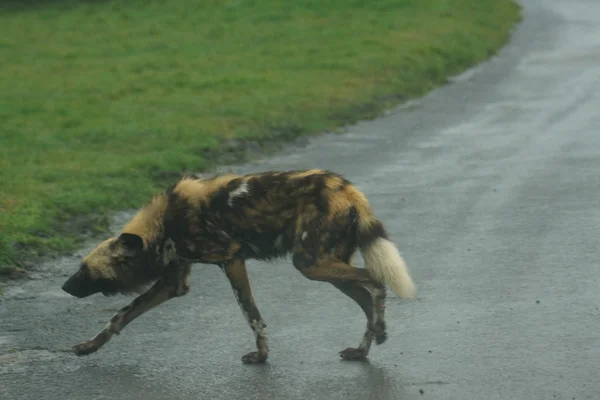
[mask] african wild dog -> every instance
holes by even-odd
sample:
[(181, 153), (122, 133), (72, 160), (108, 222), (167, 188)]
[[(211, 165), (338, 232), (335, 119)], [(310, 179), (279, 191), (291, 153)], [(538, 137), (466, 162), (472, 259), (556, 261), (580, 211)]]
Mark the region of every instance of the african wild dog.
[[(190, 288), (189, 277), (191, 263), (215, 264), (226, 274), (243, 314), (255, 334), (257, 351), (242, 356), (243, 363), (262, 363), (268, 358), (268, 343), (263, 320), (255, 304), (246, 271), (245, 260), (253, 259), (266, 261), (291, 254), (293, 265), (308, 279), (330, 283), (358, 303), (367, 316), (367, 329), (358, 348), (347, 348), (339, 353), (344, 360), (365, 359), (373, 340), (380, 345), (387, 337), (384, 315), (386, 284), (401, 298), (414, 298), (416, 290), (402, 257), (388, 237), (381, 221), (376, 218), (365, 196), (350, 182), (336, 173), (322, 170), (303, 171), (269, 172), (245, 175), (223, 175), (205, 179), (185, 177), (142, 207), (117, 237), (102, 242), (85, 257), (78, 271), (65, 282), (62, 289), (69, 294), (81, 298), (100, 292), (105, 295), (143, 291), (149, 284), (154, 285), (115, 314), (103, 330), (90, 340), (73, 347), (77, 356), (95, 352), (136, 317), (169, 299), (187, 294)], [(350, 265), (356, 250), (361, 250), (366, 268), (357, 268)]]

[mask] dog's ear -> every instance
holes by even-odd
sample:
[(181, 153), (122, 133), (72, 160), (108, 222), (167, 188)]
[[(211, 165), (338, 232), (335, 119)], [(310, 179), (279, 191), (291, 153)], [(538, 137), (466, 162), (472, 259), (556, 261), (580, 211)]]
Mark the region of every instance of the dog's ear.
[(116, 243), (121, 247), (134, 254), (142, 251), (144, 247), (144, 242), (142, 238), (138, 235), (129, 233), (123, 233), (117, 238)]

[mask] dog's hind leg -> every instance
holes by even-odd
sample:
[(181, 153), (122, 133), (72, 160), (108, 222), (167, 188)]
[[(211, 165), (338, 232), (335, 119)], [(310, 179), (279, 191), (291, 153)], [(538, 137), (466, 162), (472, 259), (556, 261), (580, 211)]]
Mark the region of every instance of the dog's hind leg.
[[(307, 279), (318, 281), (329, 282), (357, 303), (363, 310), (367, 318), (367, 327), (362, 340), (357, 348), (348, 348), (340, 352), (341, 358), (345, 360), (362, 360), (366, 358), (369, 352), (373, 339), (379, 344), (383, 343), (387, 336), (385, 329), (384, 315), (385, 297), (385, 287), (373, 280), (367, 270), (350, 265), (347, 248), (336, 249), (333, 254), (323, 250), (323, 237), (318, 234), (319, 229), (312, 229), (311, 225), (305, 223), (298, 232), (293, 247), (293, 264)], [(352, 248), (351, 244), (345, 247)]]
[(242, 362), (246, 364), (253, 364), (264, 363), (268, 357), (268, 340), (265, 331), (266, 326), (255, 303), (246, 270), (245, 263), (243, 260), (233, 260), (220, 265), (221, 269), (225, 272), (243, 314), (255, 335), (257, 351), (251, 352), (242, 357)]
[[(339, 353), (343, 360), (363, 359), (368, 355), (373, 339), (378, 345), (384, 343), (387, 338), (385, 319), (385, 311), (386, 289), (385, 285), (376, 282), (368, 283), (362, 283), (347, 280), (345, 281), (331, 281), (333, 285), (357, 303), (365, 313), (367, 320), (367, 326), (361, 342), (358, 348), (348, 348)], [(356, 250), (356, 243), (352, 240), (339, 242), (332, 254), (347, 264), (351, 266), (353, 256)], [(356, 237), (354, 232), (349, 232), (348, 238)]]
[(319, 260), (312, 266), (306, 267), (295, 265), (305, 277), (312, 280), (330, 283), (356, 302), (363, 310), (367, 318), (367, 326), (361, 342), (357, 348), (348, 348), (340, 352), (341, 358), (345, 360), (364, 360), (368, 355), (373, 339), (379, 344), (383, 343), (387, 337), (384, 319), (385, 293), (385, 287), (371, 279), (365, 270), (351, 266), (339, 261), (324, 258)]
[(366, 358), (369, 352), (373, 339), (378, 344), (382, 344), (387, 338), (386, 327), (384, 319), (385, 301), (386, 293), (385, 288), (378, 284), (366, 284), (349, 281), (331, 281), (333, 285), (357, 303), (363, 310), (367, 318), (367, 326), (362, 340), (357, 348), (348, 348), (340, 352), (341, 358), (345, 360), (360, 360)]
[(119, 310), (111, 319), (104, 328), (92, 339), (74, 346), (73, 349), (74, 353), (79, 356), (87, 355), (95, 352), (110, 340), (114, 334), (119, 334), (123, 328), (136, 318), (153, 308), (174, 297), (181, 297), (188, 293), (189, 289), (189, 275), (191, 264), (185, 264), (172, 268), (166, 275), (162, 277), (147, 291), (133, 300), (130, 304)]

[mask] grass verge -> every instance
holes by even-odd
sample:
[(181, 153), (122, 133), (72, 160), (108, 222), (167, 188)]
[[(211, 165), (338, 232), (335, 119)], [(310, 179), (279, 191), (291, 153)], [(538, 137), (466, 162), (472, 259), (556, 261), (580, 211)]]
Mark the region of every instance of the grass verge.
[(6, 1), (0, 5), (0, 152), (0, 275), (9, 276), (32, 266), (39, 257), (71, 251), (85, 234), (106, 230), (108, 211), (140, 206), (165, 178), (183, 170), (201, 170), (224, 160), (223, 142), (239, 144), (230, 152), (235, 158), (243, 152), (244, 143), (263, 143), (319, 132), (374, 116), (385, 107), (422, 94), (445, 82), (448, 77), (486, 59), (505, 43), (519, 15), (519, 7), (510, 0), (293, 0), (188, 0), (72, 1)]

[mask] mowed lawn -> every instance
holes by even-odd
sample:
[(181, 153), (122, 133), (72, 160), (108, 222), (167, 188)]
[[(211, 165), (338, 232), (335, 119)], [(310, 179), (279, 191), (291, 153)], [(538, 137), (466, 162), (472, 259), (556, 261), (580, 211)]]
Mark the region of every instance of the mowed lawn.
[(6, 271), (29, 264), (36, 256), (74, 249), (82, 230), (89, 231), (98, 220), (72, 224), (72, 217), (140, 206), (163, 183), (155, 178), (165, 172), (204, 169), (210, 165), (202, 155), (219, 144), (221, 138), (267, 138), (277, 133), (290, 136), (315, 133), (366, 117), (400, 99), (420, 95), (473, 64), (487, 58), (507, 41), (520, 9), (510, 0), (244, 0), (12, 1), (0, 2), (0, 269)]

